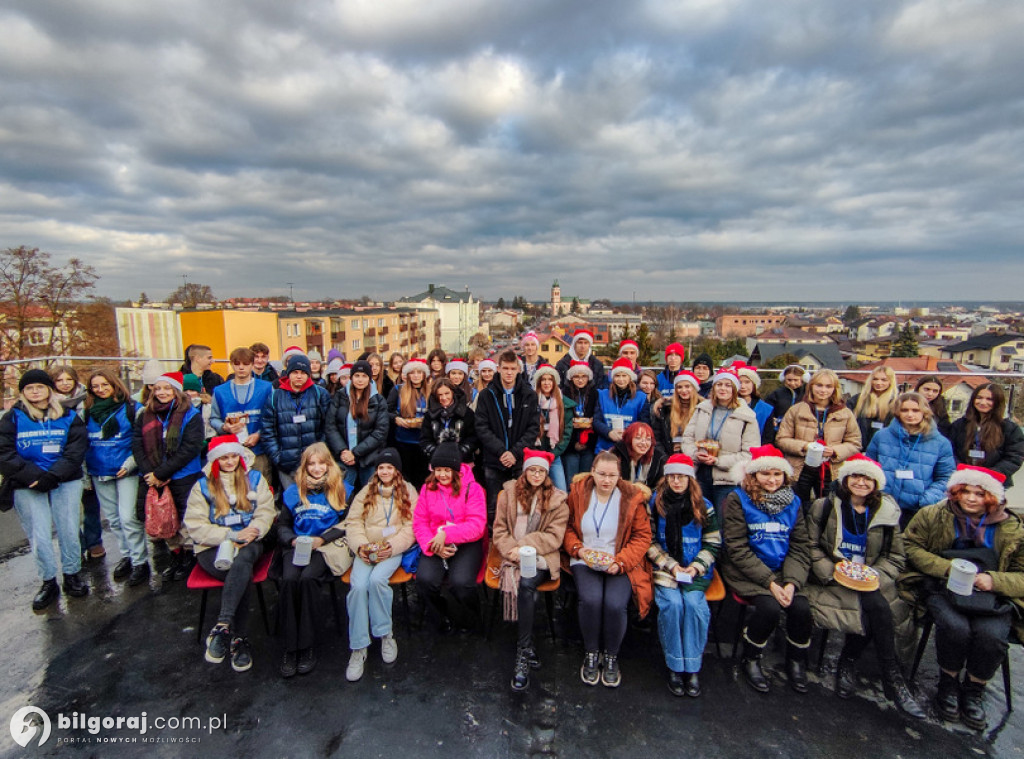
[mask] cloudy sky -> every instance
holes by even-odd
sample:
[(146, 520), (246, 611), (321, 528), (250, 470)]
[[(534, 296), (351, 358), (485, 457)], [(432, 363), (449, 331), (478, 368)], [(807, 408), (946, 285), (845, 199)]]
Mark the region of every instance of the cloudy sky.
[(296, 298), (408, 295), (438, 282), (482, 296), (543, 296), (556, 276), (566, 294), (592, 297), (694, 300), (1024, 298), (1024, 3), (1019, 0), (807, 0), (587, 0), (334, 0), (88, 0), (3, 0), (0, 20), (0, 245), (41, 247), (59, 259), (77, 255), (100, 270), (100, 290), (113, 297), (163, 296), (187, 278), (211, 285), (218, 296), (286, 293), (294, 281)]

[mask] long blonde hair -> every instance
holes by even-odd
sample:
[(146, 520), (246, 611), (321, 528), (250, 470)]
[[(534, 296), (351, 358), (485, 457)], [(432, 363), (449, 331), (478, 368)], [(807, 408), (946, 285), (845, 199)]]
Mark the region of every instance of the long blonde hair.
[[(252, 511), (254, 506), (249, 499), (250, 483), (244, 458), (240, 457), (238, 465), (234, 471), (230, 473), (236, 502), (234, 508), (238, 511)], [(214, 518), (221, 518), (227, 515), (232, 509), (228, 493), (225, 487), (221, 476), (208, 477), (209, 491), (214, 501)]]
[[(860, 394), (853, 413), (859, 418), (865, 418), (883, 421), (895, 414), (896, 401), (899, 394), (895, 372), (890, 366), (878, 366), (871, 373), (867, 386)], [(888, 388), (880, 394), (876, 394), (871, 387), (871, 380), (880, 375), (884, 375), (889, 382)]]
[[(409, 376), (406, 376), (404, 381), (400, 388), (399, 395), (399, 410), (402, 418), (414, 418), (417, 412), (418, 402), (422, 399), (426, 398), (430, 388), (428, 381), (429, 374), (425, 373), (423, 381), (418, 389), (413, 386)], [(424, 371), (418, 368), (415, 370), (422, 372)]]
[(308, 494), (310, 491), (308, 483), (307, 465), (314, 458), (327, 464), (328, 468), (323, 492), (330, 506), (336, 511), (343, 511), (346, 506), (346, 494), (343, 475), (338, 464), (334, 459), (325, 443), (321, 442), (316, 442), (307, 447), (303, 452), (295, 476), (295, 480), (300, 502), (304, 505), (309, 506)]
[(912, 402), (917, 403), (922, 413), (922, 419), (918, 433), (911, 433), (907, 429), (908, 434), (918, 434), (926, 436), (931, 432), (934, 427), (934, 415), (928, 401), (920, 393), (913, 391), (909, 391), (899, 395), (895, 402), (894, 409), (894, 414), (898, 418), (903, 406), (905, 402)]
[(25, 396), (23, 392), (19, 392), (19, 400), (28, 416), (35, 421), (41, 421), (45, 418), (52, 420), (56, 420), (62, 418), (67, 412), (61, 404), (56, 392), (47, 386), (48, 393), (46, 410), (40, 409), (31, 403)]
[(689, 400), (685, 402), (679, 398), (677, 393), (674, 387), (671, 399), (670, 422), (671, 437), (681, 437), (696, 408), (702, 400), (697, 389), (693, 387)]

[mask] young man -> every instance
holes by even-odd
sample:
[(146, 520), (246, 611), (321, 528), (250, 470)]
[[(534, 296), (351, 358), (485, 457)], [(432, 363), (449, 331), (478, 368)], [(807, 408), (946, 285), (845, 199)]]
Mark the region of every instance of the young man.
[(674, 392), (674, 382), (676, 377), (681, 369), (685, 356), (685, 348), (678, 342), (667, 346), (665, 350), (665, 369), (658, 376), (658, 388), (661, 393), (662, 397), (671, 398)]
[(527, 383), (532, 383), (533, 377), (542, 361), (539, 354), (540, 344), (539, 337), (533, 331), (525, 333), (520, 340), (520, 344), (523, 353), (521, 358), (525, 377)]
[(204, 388), (207, 393), (212, 394), (214, 389), (224, 382), (223, 378), (211, 369), (213, 362), (213, 352), (207, 345), (191, 344), (186, 350), (186, 359), (180, 371), (184, 374), (193, 374), (201, 379)]
[(253, 353), (254, 357), (253, 362), (253, 378), (260, 379), (272, 383), (276, 382), (279, 378), (278, 372), (273, 367), (269, 365), (270, 355), (270, 349), (266, 344), (258, 342), (251, 345), (249, 348)]
[(572, 338), (569, 352), (558, 361), (555, 367), (562, 379), (563, 389), (568, 387), (567, 373), (573, 360), (574, 361), (586, 362), (593, 374), (594, 387), (600, 390), (608, 387), (608, 382), (604, 365), (592, 352), (592, 346), (594, 342), (593, 333), (585, 329), (577, 329)]
[(504, 483), (521, 475), (524, 447), (534, 444), (539, 432), (539, 411), (536, 393), (519, 373), (519, 361), (514, 351), (505, 349), (498, 357), (499, 368), (490, 385), (478, 395), (476, 413), (476, 433), (482, 449), (489, 525), (493, 524), (497, 497)]
[(283, 491), (294, 483), (294, 474), (299, 464), (303, 450), (313, 443), (324, 441), (325, 426), (330, 397), (326, 390), (312, 382), (309, 360), (303, 353), (291, 355), (287, 363), (285, 375), (275, 387), (261, 413), (261, 437), (267, 455), (278, 473)]
[(637, 342), (630, 339), (621, 341), (619, 352), (620, 358), (625, 357), (631, 362), (634, 373), (639, 375), (641, 368), (638, 362), (639, 354), (639, 346)]
[(254, 466), (270, 483), (271, 473), (270, 463), (261, 439), (261, 413), (273, 390), (273, 384), (253, 377), (254, 363), (254, 352), (248, 348), (238, 347), (229, 356), (233, 374), (232, 379), (216, 388), (213, 394), (210, 424), (219, 435), (231, 434), (236, 436), (242, 445), (252, 450), (255, 457)]

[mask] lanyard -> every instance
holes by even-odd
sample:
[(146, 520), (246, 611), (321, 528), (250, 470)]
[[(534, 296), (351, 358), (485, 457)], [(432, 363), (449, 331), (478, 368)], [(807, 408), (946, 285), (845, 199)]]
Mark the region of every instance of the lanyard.
[(900, 456), (898, 468), (905, 469), (909, 466), (910, 460), (917, 446), (921, 439), (922, 435), (918, 434), (905, 457), (903, 456), (904, 447), (902, 437), (900, 437)]
[(597, 539), (600, 539), (600, 532), (610, 507), (610, 502), (614, 496), (614, 491), (604, 505), (604, 509), (600, 521), (597, 520), (597, 507), (600, 506), (600, 502), (595, 492), (594, 498), (595, 500), (595, 505), (591, 510), (593, 522)]
[(173, 413), (175, 407), (176, 401), (172, 401), (164, 419), (161, 420), (163, 431), (163, 437), (166, 438), (169, 425), (171, 417)]
[(711, 420), (709, 424), (709, 432), (711, 439), (718, 440), (722, 429), (725, 423), (731, 415), (732, 411), (731, 408), (727, 410), (716, 428), (714, 425), (714, 420), (716, 415), (719, 411), (719, 407), (715, 407), (712, 412)]
[(852, 519), (851, 523), (853, 527), (852, 534), (858, 538), (865, 536), (867, 533), (870, 516), (869, 510), (865, 510), (864, 514), (860, 514), (851, 506)]
[(821, 412), (820, 419), (818, 410), (814, 409), (817, 426), (818, 437), (819, 441), (824, 439), (824, 430), (828, 412), (827, 408)]
[(508, 428), (511, 429), (513, 424), (514, 402), (513, 391), (504, 391), (505, 394), (506, 406), (509, 416), (507, 424)]
[(293, 402), (295, 406), (295, 410), (297, 415), (301, 414), (302, 408), (302, 404), (304, 396), (304, 393), (299, 396), (297, 401), (293, 399)]
[(250, 379), (250, 382), (246, 385), (247, 393), (244, 400), (240, 399), (237, 391), (238, 383), (232, 382), (231, 392), (236, 402), (244, 408), (245, 410), (254, 393), (255, 381)]
[(417, 418), (423, 417), (426, 407), (426, 400), (424, 396), (419, 396), (417, 399), (417, 409), (416, 414)]
[[(386, 525), (390, 525), (390, 522), (394, 507), (394, 495), (393, 491), (390, 500), (390, 504), (385, 513), (386, 517)], [(448, 513), (451, 513), (450, 508)]]

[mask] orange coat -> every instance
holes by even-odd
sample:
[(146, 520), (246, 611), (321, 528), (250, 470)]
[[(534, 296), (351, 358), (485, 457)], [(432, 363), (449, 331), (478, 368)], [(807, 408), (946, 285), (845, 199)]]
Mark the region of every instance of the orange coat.
[[(620, 480), (617, 486), (620, 492), (620, 507), (615, 543), (615, 560), (624, 570), (630, 581), (636, 605), (641, 618), (646, 616), (653, 600), (653, 590), (651, 568), (646, 559), (646, 551), (651, 546), (652, 534), (649, 517), (641, 490), (624, 480)], [(572, 484), (568, 498), (569, 518), (563, 542), (563, 549), (569, 558), (578, 558), (579, 551), (583, 548), (582, 533), (582, 518), (588, 507), (594, 487), (593, 476), (587, 473), (581, 476)], [(566, 571), (571, 572), (571, 567), (565, 566)]]

